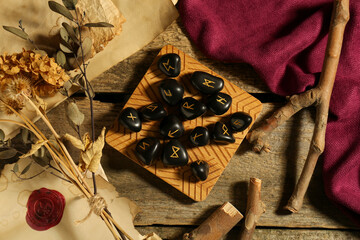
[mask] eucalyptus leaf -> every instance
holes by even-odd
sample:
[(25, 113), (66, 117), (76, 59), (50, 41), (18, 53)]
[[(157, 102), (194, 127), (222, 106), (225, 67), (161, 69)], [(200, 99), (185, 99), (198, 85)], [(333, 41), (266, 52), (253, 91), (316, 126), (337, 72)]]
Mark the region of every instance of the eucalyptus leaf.
[(22, 30), (14, 27), (8, 26), (3, 26), (3, 30), (4, 29), (9, 32), (10, 32), (19, 37), (25, 40), (28, 40), (29, 38), (28, 34)]
[(43, 167), (47, 166), (49, 164), (50, 160), (47, 156), (42, 157), (38, 157), (34, 156), (32, 157), (34, 161), (38, 164)]
[(5, 134), (3, 130), (1, 128), (0, 131), (0, 141), (4, 141), (5, 137)]
[(85, 115), (81, 112), (76, 104), (77, 103), (72, 102), (68, 104), (66, 111), (68, 119), (74, 124), (74, 125), (79, 126), (83, 123)]
[(62, 25), (65, 29), (67, 31), (68, 35), (75, 43), (79, 45), (79, 40), (78, 40), (75, 32), (73, 27), (69, 25), (70, 24), (64, 22), (63, 24), (62, 22)]
[(4, 160), (9, 159), (16, 156), (17, 152), (17, 150), (12, 148), (8, 149), (7, 149), (0, 152), (0, 160)]
[(106, 22), (98, 22), (96, 23), (87, 23), (83, 26), (88, 27), (115, 27), (111, 24)]
[(25, 128), (22, 128), (21, 131), (22, 140), (24, 144), (30, 143), (29, 142), (29, 130)]
[(82, 43), (82, 49), (81, 47), (78, 49), (77, 56), (84, 56), (84, 57), (88, 55), (90, 53), (92, 46), (92, 40), (89, 38), (85, 38), (83, 42)]
[(49, 1), (48, 4), (51, 10), (62, 15), (72, 21), (73, 19), (73, 17), (69, 10), (65, 7), (58, 3), (54, 1)]
[(62, 43), (59, 44), (61, 50), (66, 53), (73, 53), (73, 51)]
[(32, 162), (31, 162), (21, 171), (20, 175), (22, 175), (28, 172), (32, 164)]
[(75, 5), (74, 1), (70, 0), (62, 0), (63, 3), (65, 7), (69, 10), (75, 10)]
[(56, 61), (60, 66), (64, 66), (66, 63), (66, 58), (65, 54), (61, 51), (58, 51), (56, 55)]
[(16, 162), (13, 167), (13, 172), (17, 173), (19, 170), (18, 163)]
[(69, 38), (69, 34), (68, 33), (64, 27), (61, 27), (60, 30), (60, 35), (61, 39), (65, 41), (66, 42), (68, 42)]

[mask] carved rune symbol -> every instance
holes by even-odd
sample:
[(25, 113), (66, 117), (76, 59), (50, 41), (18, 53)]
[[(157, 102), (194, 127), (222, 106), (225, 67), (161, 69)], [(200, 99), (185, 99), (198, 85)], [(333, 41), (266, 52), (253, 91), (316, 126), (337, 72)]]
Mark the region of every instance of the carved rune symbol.
[(183, 105), (183, 107), (187, 109), (194, 110), (192, 107), (195, 105), (193, 104), (189, 105), (188, 101), (187, 103), (186, 101)]
[(165, 95), (168, 96), (172, 96), (172, 94), (170, 90), (165, 91), (167, 90), (163, 90)]
[(176, 153), (181, 149), (179, 147), (173, 146), (172, 147), (173, 154), (169, 157), (174, 158), (179, 158), (178, 154)]
[(224, 124), (223, 124), (222, 128), (223, 132), (224, 130), (223, 135), (226, 135), (230, 136), (228, 132), (228, 129), (226, 125)]
[(235, 125), (239, 126), (243, 125), (243, 121), (237, 120), (236, 120), (232, 123)]
[(214, 88), (215, 87), (209, 84), (214, 84), (214, 81), (208, 80), (209, 79), (204, 79), (203, 85), (204, 85), (210, 88)]
[(136, 117), (132, 115), (132, 114), (131, 112), (129, 116), (127, 116), (127, 117), (132, 119), (133, 122), (135, 118), (136, 120)]
[(146, 146), (147, 147), (151, 145), (145, 142), (143, 142), (141, 147), (141, 145), (139, 145), (141, 149), (146, 150)]
[(193, 135), (193, 141), (196, 142), (196, 139), (204, 134), (199, 134), (199, 136), (196, 132), (194, 137)]
[(218, 95), (217, 97), (219, 98), (215, 99), (222, 104), (223, 104), (223, 105), (227, 102), (225, 98), (222, 98), (222, 97)]
[(173, 133), (174, 135), (177, 131), (178, 132), (179, 129), (176, 130), (173, 132), (172, 133), (170, 129), (168, 135), (170, 138), (174, 138)]
[(171, 59), (167, 59), (169, 60), (165, 63), (163, 63), (163, 65), (168, 72), (169, 72), (170, 69), (174, 69), (174, 67), (170, 66), (169, 61)]
[(146, 108), (151, 110), (152, 111), (153, 111), (159, 107), (155, 104), (152, 104), (146, 107)]

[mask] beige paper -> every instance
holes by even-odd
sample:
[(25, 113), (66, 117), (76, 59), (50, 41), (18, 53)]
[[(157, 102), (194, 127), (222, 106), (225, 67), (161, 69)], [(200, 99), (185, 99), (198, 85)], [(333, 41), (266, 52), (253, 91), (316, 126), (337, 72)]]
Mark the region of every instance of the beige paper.
[[(127, 20), (124, 24), (122, 33), (111, 41), (104, 50), (91, 59), (88, 69), (88, 78), (91, 80), (114, 65), (126, 58), (145, 46), (159, 34), (177, 18), (178, 14), (176, 9), (170, 0), (113, 0), (114, 4), (118, 7)], [(21, 19), (26, 30), (30, 37), (36, 41), (48, 39), (48, 36), (53, 34), (60, 25), (63, 20), (58, 14), (51, 12), (46, 1), (32, 0), (16, 0), (10, 1), (4, 0), (0, 0), (1, 7), (0, 14), (0, 25), (17, 26), (19, 20)], [(10, 53), (15, 52), (20, 52), (23, 47), (32, 47), (23, 40), (0, 28), (0, 53), (6, 52)], [(53, 108), (66, 99), (60, 93), (46, 100), (49, 109)], [(12, 124), (5, 124), (1, 123), (0, 128), (4, 131), (7, 136), (12, 136), (18, 127)], [(36, 119), (36, 113), (29, 107), (25, 107), (24, 112), (29, 118)], [(9, 118), (0, 113), (0, 119)]]
[[(110, 231), (100, 217), (93, 214), (85, 221), (79, 224), (75, 224), (75, 222), (84, 218), (88, 213), (90, 209), (86, 199), (83, 197), (81, 192), (73, 185), (58, 178), (47, 172), (44, 173), (30, 180), (19, 180), (11, 170), (13, 169), (13, 165), (6, 165), (0, 178), (0, 219), (0, 239), (19, 239), (36, 240), (40, 239), (53, 240), (62, 240), (66, 239), (77, 240), (96, 240), (100, 239), (105, 240), (112, 240), (114, 238)], [(28, 198), (32, 191), (39, 189), (43, 187), (57, 191), (64, 195), (66, 202), (63, 216), (59, 224), (45, 231), (36, 231), (29, 227), (25, 219), (27, 210), (26, 206)], [(100, 177), (97, 177), (97, 182), (98, 192), (106, 201), (109, 210), (118, 223), (126, 232), (130, 236), (135, 240), (143, 239), (143, 236), (133, 227), (133, 219), (138, 210), (132, 202), (125, 198), (119, 197), (115, 187)], [(23, 177), (30, 177), (43, 170), (39, 165), (33, 164), (30, 169)], [(30, 159), (22, 159), (18, 162), (20, 171), (29, 163)]]

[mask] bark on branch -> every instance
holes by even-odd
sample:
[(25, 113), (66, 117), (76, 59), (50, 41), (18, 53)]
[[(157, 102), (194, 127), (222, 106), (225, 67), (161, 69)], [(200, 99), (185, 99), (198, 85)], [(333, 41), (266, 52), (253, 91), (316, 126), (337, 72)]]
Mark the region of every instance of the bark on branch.
[(196, 229), (189, 233), (184, 234), (183, 239), (186, 240), (218, 240), (222, 238), (226, 234), (244, 217), (230, 202), (226, 202), (219, 208)]
[(333, 9), (328, 39), (322, 71), (318, 85), (312, 89), (298, 95), (292, 96), (287, 104), (278, 110), (262, 125), (248, 134), (247, 139), (254, 145), (253, 150), (258, 152), (263, 151), (270, 152), (270, 147), (266, 142), (266, 138), (275, 128), (283, 123), (300, 110), (313, 104), (316, 104), (316, 116), (314, 132), (306, 161), (300, 177), (293, 193), (289, 200), (288, 204), (285, 208), (293, 212), (299, 211), (302, 205), (304, 196), (306, 192), (315, 168), (318, 159), (324, 150), (325, 142), (325, 134), (328, 116), (330, 100), (339, 61), (345, 28), (350, 16), (349, 11), (349, 0), (334, 0), (334, 4)]
[(251, 178), (250, 180), (248, 194), (247, 202), (247, 206), (245, 218), (245, 221), (239, 240), (251, 240), (256, 226), (260, 217), (265, 211), (265, 205), (261, 200), (261, 180), (257, 178)]

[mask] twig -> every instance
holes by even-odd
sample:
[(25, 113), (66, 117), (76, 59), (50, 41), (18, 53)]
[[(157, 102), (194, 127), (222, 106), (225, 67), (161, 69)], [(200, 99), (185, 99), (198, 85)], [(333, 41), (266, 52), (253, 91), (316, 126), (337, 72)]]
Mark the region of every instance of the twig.
[(189, 233), (184, 234), (183, 239), (186, 240), (219, 240), (231, 230), (243, 217), (243, 216), (230, 202), (226, 202), (219, 208), (196, 229)]
[(259, 151), (263, 150), (268, 151), (269, 149), (266, 139), (267, 135), (274, 129), (288, 119), (298, 111), (315, 103), (316, 107), (316, 116), (314, 132), (305, 164), (300, 177), (293, 193), (289, 200), (288, 204), (285, 208), (292, 212), (298, 212), (302, 205), (304, 196), (306, 192), (315, 168), (318, 159), (325, 147), (325, 135), (328, 116), (329, 106), (332, 91), (335, 79), (342, 46), (345, 27), (349, 19), (349, 0), (334, 0), (334, 4), (333, 9), (328, 39), (322, 71), (318, 85), (312, 89), (301, 94), (292, 96), (287, 104), (274, 113), (264, 124), (250, 133), (247, 138), (250, 142), (254, 144), (254, 150)]
[(250, 178), (250, 179), (247, 202), (247, 206), (245, 218), (245, 222), (239, 239), (242, 240), (248, 240), (252, 239), (253, 234), (257, 223), (260, 217), (265, 211), (265, 206), (261, 200), (261, 180), (257, 178)]

